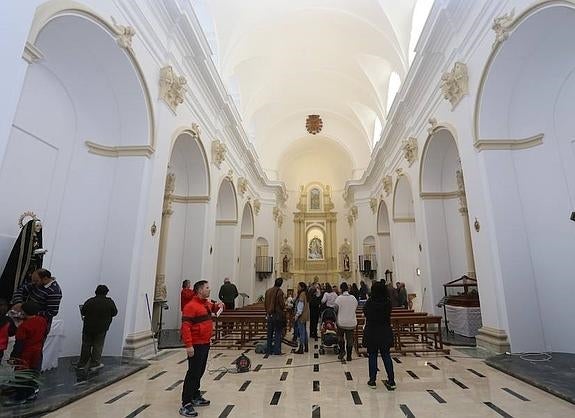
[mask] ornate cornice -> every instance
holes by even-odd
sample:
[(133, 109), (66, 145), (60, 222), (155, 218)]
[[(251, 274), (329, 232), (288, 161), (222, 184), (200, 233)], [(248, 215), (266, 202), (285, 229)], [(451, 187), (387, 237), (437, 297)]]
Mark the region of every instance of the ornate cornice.
[(461, 100), (468, 92), (468, 73), (466, 64), (460, 62), (456, 62), (451, 71), (444, 73), (441, 78), (441, 88), (444, 98), (450, 102), (453, 110)]
[(526, 149), (541, 145), (545, 134), (541, 133), (530, 137), (517, 139), (480, 139), (475, 142), (474, 146), (478, 151), (491, 150), (517, 150)]
[(160, 98), (169, 106), (171, 110), (175, 112), (178, 105), (183, 104), (187, 88), (187, 79), (183, 76), (177, 76), (170, 65), (167, 65), (160, 70), (160, 76), (159, 80), (160, 88)]
[(173, 195), (172, 197), (172, 201), (176, 203), (188, 204), (191, 203), (208, 203), (210, 200), (210, 196), (191, 196)]

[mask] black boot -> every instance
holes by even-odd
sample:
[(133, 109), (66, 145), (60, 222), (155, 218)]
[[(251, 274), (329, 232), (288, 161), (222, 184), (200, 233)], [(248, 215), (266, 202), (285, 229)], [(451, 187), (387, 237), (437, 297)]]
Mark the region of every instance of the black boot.
[(305, 352), (309, 352), (309, 348), (308, 343), (306, 343), (304, 349)]
[(295, 354), (302, 354), (304, 353), (304, 349), (303, 344), (300, 343), (299, 347), (297, 351), (295, 351)]

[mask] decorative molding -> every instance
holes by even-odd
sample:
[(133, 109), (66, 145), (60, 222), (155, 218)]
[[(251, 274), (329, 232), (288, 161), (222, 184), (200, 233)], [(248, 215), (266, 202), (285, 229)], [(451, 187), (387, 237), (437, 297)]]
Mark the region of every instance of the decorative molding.
[(231, 182), (233, 182), (234, 173), (232, 169), (229, 169), (225, 177), (225, 178)]
[(465, 190), (465, 185), (464, 180), (463, 173), (462, 169), (456, 171), (456, 177), (458, 188), (459, 197), (458, 195), (460, 205), (459, 212), (462, 214), (467, 214), (468, 212), (467, 202)]
[(160, 87), (160, 98), (166, 102), (172, 111), (176, 111), (177, 106), (183, 103), (185, 98), (187, 81), (184, 76), (177, 76), (170, 65), (167, 65), (160, 70), (160, 77), (159, 81)]
[(136, 32), (134, 28), (130, 26), (119, 25), (116, 21), (111, 15), (112, 27), (116, 35), (116, 41), (119, 46), (129, 51), (133, 54), (132, 45), (132, 39)]
[(253, 202), (253, 207), (255, 214), (255, 215), (259, 215), (261, 208), (261, 203), (259, 199), (255, 199)]
[(279, 228), (282, 226), (284, 218), (283, 212), (281, 210), (278, 206), (275, 206), (273, 209), (273, 218), (276, 222)]
[(493, 22), (492, 29), (495, 33), (495, 39), (493, 44), (492, 49), (496, 48), (509, 37), (509, 33), (514, 21), (515, 9), (512, 9), (511, 12), (505, 14), (494, 19)]
[(474, 146), (478, 151), (491, 150), (519, 150), (532, 148), (543, 144), (544, 133), (541, 133), (530, 137), (517, 139), (480, 139), (475, 142)]
[(284, 207), (289, 197), (287, 192), (283, 190), (277, 190), (276, 193), (276, 199), (277, 203), (280, 207)]
[(169, 171), (166, 177), (164, 196), (164, 200), (162, 212), (162, 216), (169, 216), (173, 214), (172, 204), (173, 200), (173, 194), (175, 190), (175, 182), (176, 180), (175, 173)]
[(165, 279), (165, 274), (158, 274), (156, 277), (154, 295), (154, 302), (165, 302), (167, 299), (167, 289)]
[(149, 158), (155, 151), (153, 147), (149, 145), (138, 145), (116, 146), (108, 146), (95, 143), (87, 140), (85, 144), (88, 148), (88, 152), (96, 155), (115, 158), (122, 157), (144, 157)]
[(388, 196), (389, 196), (393, 188), (393, 179), (391, 175), (385, 175), (383, 179), (383, 187), (387, 197)]
[(247, 190), (248, 186), (248, 184), (247, 179), (243, 177), (239, 177), (238, 180), (237, 187), (238, 191), (242, 197), (244, 196)]
[(344, 190), (343, 197), (347, 207), (351, 206), (354, 200), (354, 194), (352, 189), (351, 188), (347, 188)]
[(510, 346), (507, 335), (505, 330), (497, 329), (485, 326), (483, 326), (478, 330), (478, 334), (476, 336), (477, 346), (480, 347), (485, 348), (493, 352), (500, 353), (508, 352), (510, 350)]
[(369, 203), (371, 209), (373, 214), (374, 214), (377, 212), (378, 206), (378, 199), (376, 198), (370, 198)]
[(353, 205), (350, 209), (348, 214), (347, 217), (348, 222), (350, 226), (350, 228), (353, 224), (358, 218), (358, 207), (355, 205)]
[(176, 203), (188, 204), (191, 203), (208, 203), (210, 200), (210, 196), (188, 196), (176, 195), (172, 195), (172, 201)]
[(393, 220), (394, 222), (399, 223), (410, 223), (415, 222), (415, 217), (394, 217)]
[(468, 92), (468, 73), (466, 64), (456, 61), (451, 71), (444, 73), (441, 78), (441, 88), (444, 98), (450, 102), (452, 106), (453, 111), (457, 105)]
[(212, 141), (211, 148), (212, 158), (212, 162), (219, 170), (222, 162), (226, 159), (227, 148), (223, 142), (217, 139)]
[(420, 192), (420, 198), (426, 200), (435, 200), (454, 199), (459, 197), (460, 193), (459, 191), (451, 191), (449, 192)]
[(404, 175), (405, 175), (402, 168), (400, 167), (395, 170), (395, 174), (396, 173), (398, 177), (400, 177)]
[(417, 139), (413, 137), (410, 137), (402, 142), (402, 147), (403, 155), (410, 167), (417, 159), (418, 157), (418, 146)]
[(25, 45), (22, 57), (28, 64), (33, 64), (44, 58), (44, 54), (33, 44), (28, 41), (27, 41)]
[(378, 232), (377, 234), (381, 236), (390, 236), (390, 232), (389, 231), (385, 231), (383, 232)]
[(237, 225), (237, 220), (216, 220), (216, 225)]

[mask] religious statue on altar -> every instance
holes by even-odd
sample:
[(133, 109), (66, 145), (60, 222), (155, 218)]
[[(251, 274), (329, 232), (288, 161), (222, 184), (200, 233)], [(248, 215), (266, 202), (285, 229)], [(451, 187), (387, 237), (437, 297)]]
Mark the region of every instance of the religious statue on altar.
[[(48, 251), (43, 248), (42, 241), (42, 231), (43, 227), (41, 222), (33, 212), (26, 212), (20, 218), (19, 223), (21, 230), (16, 240), (0, 279), (0, 298), (11, 300), (14, 290), (30, 278), (32, 272), (42, 267), (44, 254)], [(31, 218), (25, 223), (26, 218)]]
[(350, 271), (350, 262), (348, 254), (345, 254), (343, 261), (344, 271)]
[(282, 272), (285, 273), (289, 272), (289, 259), (287, 255), (288, 254), (284, 255), (282, 262)]

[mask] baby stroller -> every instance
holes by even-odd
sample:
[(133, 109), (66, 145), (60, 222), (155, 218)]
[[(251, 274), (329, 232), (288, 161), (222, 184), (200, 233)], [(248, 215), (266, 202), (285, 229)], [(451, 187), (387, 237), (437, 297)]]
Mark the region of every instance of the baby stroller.
[(325, 354), (326, 349), (332, 349), (335, 354), (339, 354), (339, 340), (337, 335), (336, 316), (334, 308), (327, 307), (323, 312), (321, 316), (321, 323), (320, 330), (321, 340), (320, 344), (319, 353), (321, 355)]

